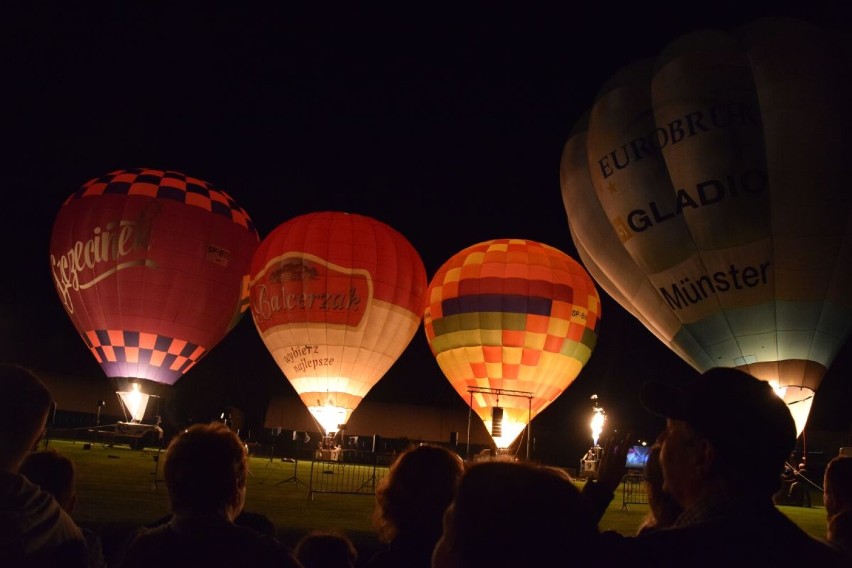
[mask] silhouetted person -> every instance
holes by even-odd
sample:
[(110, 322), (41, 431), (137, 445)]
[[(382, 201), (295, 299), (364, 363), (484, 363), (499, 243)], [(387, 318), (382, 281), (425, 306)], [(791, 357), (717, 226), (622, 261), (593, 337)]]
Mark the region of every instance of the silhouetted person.
[[(25, 459), (20, 468), (19, 473), (52, 495), (63, 510), (72, 515), (77, 501), (76, 486), (76, 475), (75, 466), (72, 460), (52, 449), (30, 453)], [(107, 566), (100, 537), (94, 530), (79, 527), (86, 541), (89, 557), (89, 568), (103, 568)]]
[(436, 568), (508, 568), (548, 566), (592, 566), (597, 554), (597, 530), (595, 522), (587, 513), (579, 490), (567, 474), (557, 469), (528, 462), (484, 461), (469, 465), (462, 478), (454, 501), (445, 513), (443, 534), (435, 547), (432, 566)]
[(827, 464), (824, 475), (824, 501), (827, 518), (827, 540), (847, 554), (847, 556), (852, 557), (852, 457), (844, 456), (837, 456)]
[(674, 524), (683, 509), (674, 497), (663, 489), (664, 480), (660, 457), (661, 445), (657, 442), (650, 449), (644, 470), (645, 480), (645, 486), (647, 493), (649, 511), (641, 523), (637, 532), (639, 534), (668, 527)]
[(805, 461), (802, 461), (797, 468), (793, 472), (794, 476), (793, 480), (788, 489), (788, 496), (792, 504), (799, 506), (811, 507), (808, 474)]
[[(772, 498), (779, 488), (784, 462), (795, 446), (797, 435), (793, 418), (782, 399), (777, 396), (767, 382), (733, 368), (713, 368), (680, 388), (657, 382), (647, 383), (642, 392), (642, 402), (647, 409), (666, 418), (666, 427), (660, 438), (661, 448), (660, 458), (664, 480), (663, 489), (671, 494), (684, 509), (670, 528), (650, 532), (634, 537), (625, 537), (610, 531), (604, 533), (601, 548), (603, 565), (632, 562), (636, 565), (710, 567), (733, 565), (754, 567), (795, 565), (832, 566), (849, 566), (848, 560), (826, 543), (808, 535), (775, 507)], [(605, 452), (603, 460), (608, 461), (612, 454)]]
[(53, 402), (50, 392), (32, 372), (20, 366), (0, 363), (0, 378), (5, 400), (10, 401), (0, 414), (0, 563), (4, 566), (40, 566), (87, 567), (88, 556), (83, 535), (68, 513), (64, 511), (54, 497), (19, 473), (20, 466), (28, 454), (34, 450), (44, 433), (48, 416)]
[(785, 463), (780, 477), (781, 483), (781, 487), (774, 497), (775, 503), (779, 505), (786, 505), (790, 503), (790, 489), (793, 483), (796, 479), (796, 475), (795, 468), (791, 465), (794, 460), (794, 456), (792, 454)]
[(355, 568), (358, 557), (357, 550), (348, 535), (343, 532), (314, 530), (301, 537), (294, 550), (295, 555), (304, 568)]
[(399, 455), (390, 467), (387, 475), (380, 481), (376, 491), (376, 507), (374, 511), (374, 523), (381, 541), (388, 544), (387, 548), (374, 554), (366, 564), (370, 568), (407, 567), (414, 568), (430, 566), (433, 549), (441, 534), (443, 514), (453, 499), (458, 482), (464, 470), (462, 459), (454, 452), (441, 446), (422, 445), (409, 448)]
[(124, 551), (120, 565), (127, 568), (159, 566), (177, 567), (196, 566), (212, 567), (255, 566), (299, 567), (289, 548), (276, 539), (233, 522), (243, 508), (246, 493), (247, 459), (245, 446), (236, 434), (221, 422), (193, 425), (172, 439), (165, 456), (164, 475), (172, 516), (168, 522), (154, 528), (141, 528), (131, 539)]

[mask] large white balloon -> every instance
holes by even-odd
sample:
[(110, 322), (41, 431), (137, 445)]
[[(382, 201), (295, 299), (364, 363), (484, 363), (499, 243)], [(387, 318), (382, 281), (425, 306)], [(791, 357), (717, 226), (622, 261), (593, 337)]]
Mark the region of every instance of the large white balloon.
[(599, 285), (676, 353), (700, 372), (716, 366), (738, 367), (773, 384), (789, 404), (801, 433), (824, 373), (847, 340), (852, 326), (852, 207), (850, 147), (852, 84), (848, 55), (829, 34), (800, 20), (763, 19), (730, 33), (708, 30), (688, 34), (671, 43), (656, 59), (638, 62), (620, 71), (604, 86), (589, 113), (576, 125), (564, 148), (561, 169), (562, 193), (571, 233), (583, 262)]

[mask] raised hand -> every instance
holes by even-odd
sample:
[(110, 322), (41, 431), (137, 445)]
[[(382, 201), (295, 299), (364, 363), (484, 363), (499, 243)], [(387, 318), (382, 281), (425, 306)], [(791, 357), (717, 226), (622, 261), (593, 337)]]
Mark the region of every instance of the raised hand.
[(626, 458), (632, 438), (632, 433), (628, 433), (621, 437), (616, 433), (609, 435), (602, 446), (599, 464), (598, 463), (597, 482), (600, 486), (610, 492), (614, 492), (622, 480), (626, 472)]

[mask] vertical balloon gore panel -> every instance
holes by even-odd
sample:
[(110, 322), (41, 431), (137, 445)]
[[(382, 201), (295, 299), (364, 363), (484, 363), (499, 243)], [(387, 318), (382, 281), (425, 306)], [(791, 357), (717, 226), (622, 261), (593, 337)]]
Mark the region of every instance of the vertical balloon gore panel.
[(771, 383), (792, 406), (808, 408), (825, 372), (852, 332), (852, 193), (846, 190), (852, 170), (848, 133), (852, 128), (852, 74), (848, 46), (839, 44), (839, 37), (803, 21), (787, 18), (764, 18), (731, 32), (708, 30), (690, 33), (671, 42), (649, 66), (644, 61), (614, 74), (595, 101), (587, 119), (576, 126), (565, 145), (561, 167), (562, 195), (573, 240), (597, 282), (670, 348), (701, 372), (713, 367), (737, 367)]
[(177, 173), (154, 170), (117, 171), (87, 183), (64, 203), (55, 220), (51, 242), (51, 270), (59, 295), (69, 317), (108, 377), (137, 378), (172, 385), (227, 334), (247, 306), (246, 285), (251, 257), (260, 240), (249, 218), (228, 196), (203, 182)]
[[(430, 282), (424, 319), (426, 337), (441, 369), (454, 388), (479, 416), (500, 448), (508, 447), (530, 421), (558, 397), (574, 380), (590, 357), (596, 342), (596, 330), (600, 315), (600, 299), (591, 278), (579, 264), (564, 253), (548, 245), (520, 239), (498, 239), (477, 244), (460, 251), (443, 265)], [(503, 408), (500, 435), (493, 434), (494, 408)]]
[(252, 316), (259, 334), (278, 365), (305, 404), (326, 432), (335, 431), (338, 425), (346, 422), (354, 409), (403, 352), (419, 326), (426, 285), (425, 269), (418, 254), (403, 236), (386, 225), (368, 217), (338, 212), (322, 212), (300, 216), (281, 224), (263, 240), (253, 259), (249, 289)]

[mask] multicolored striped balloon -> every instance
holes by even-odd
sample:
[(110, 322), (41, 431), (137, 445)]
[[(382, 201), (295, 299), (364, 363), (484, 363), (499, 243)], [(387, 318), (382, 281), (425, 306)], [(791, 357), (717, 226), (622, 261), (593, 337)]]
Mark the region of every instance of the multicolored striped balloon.
[(564, 253), (548, 245), (522, 239), (496, 239), (470, 246), (451, 257), (436, 273), (428, 288), (424, 324), (427, 339), (440, 367), (457, 392), (481, 418), (499, 448), (507, 448), (520, 434), (531, 420), (556, 399), (574, 380), (590, 357), (596, 342), (596, 330), (600, 317), (600, 298), (592, 280), (580, 264)]
[(341, 212), (318, 212), (299, 216), (280, 224), (261, 243), (254, 256), (251, 268), (250, 296), (252, 316), (263, 342), (312, 415), (327, 435), (336, 432), (407, 347), (420, 324), (426, 286), (425, 268), (418, 253), (404, 236), (386, 224), (369, 217)]
[(88, 182), (66, 200), (55, 218), (50, 246), (50, 264), (55, 285), (66, 312), (107, 376), (114, 379), (143, 379), (171, 386), (203, 357), (237, 324), (247, 307), (247, 289), (250, 261), (260, 239), (247, 213), (229, 195), (206, 182), (177, 172), (148, 169), (117, 170)]

